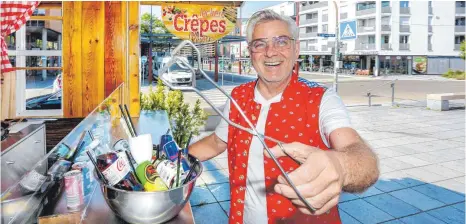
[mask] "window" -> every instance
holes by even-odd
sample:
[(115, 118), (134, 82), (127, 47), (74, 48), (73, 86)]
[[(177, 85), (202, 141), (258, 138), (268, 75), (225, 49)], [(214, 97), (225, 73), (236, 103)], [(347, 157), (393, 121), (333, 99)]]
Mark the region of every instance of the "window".
[(322, 32), (327, 32), (328, 30), (328, 25), (326, 24), (324, 25), (322, 25)]
[(367, 2), (357, 3), (357, 11), (365, 10), (373, 8), (377, 7), (376, 6), (376, 5), (375, 1), (369, 1), (371, 2)]
[(370, 44), (374, 44), (375, 42), (375, 36), (368, 36), (368, 43)]
[(409, 6), (409, 1), (400, 1), (400, 7), (403, 8), (408, 8)]
[(384, 25), (390, 25), (390, 16), (385, 16), (381, 18), (381, 24)]
[(62, 64), (62, 10), (57, 8), (47, 9), (39, 9), (34, 11), (30, 20), (16, 32), (7, 37), (8, 55), (12, 63), (16, 68), (16, 112), (17, 116), (60, 116), (62, 113), (61, 92), (62, 80), (61, 76)]
[(432, 35), (429, 35), (428, 38), (428, 50), (432, 50)]
[(385, 35), (383, 36), (382, 37), (382, 43), (384, 44), (388, 44), (389, 42), (389, 36)]
[(400, 17), (400, 25), (409, 25), (410, 17)]
[(382, 1), (382, 7), (390, 7), (390, 1)]
[(460, 18), (456, 18), (455, 21), (455, 25), (458, 26), (464, 26), (466, 21), (465, 22), (465, 17), (458, 17)]
[(465, 36), (463, 35), (459, 36), (455, 36), (455, 44), (461, 44), (461, 41), (462, 43), (465, 39)]
[(317, 26), (313, 26), (311, 27), (306, 27), (306, 33), (317, 33), (318, 31), (318, 27)]
[(456, 1), (455, 5), (456, 3), (456, 7), (458, 7), (462, 8), (466, 7), (466, 1)]
[(431, 16), (429, 16), (428, 21), (428, 25), (431, 26), (432, 26), (432, 21), (433, 17)]
[(432, 1), (428, 1), (428, 7), (431, 8), (432, 6)]
[(409, 35), (400, 35), (400, 42), (401, 44), (405, 44), (409, 43)]

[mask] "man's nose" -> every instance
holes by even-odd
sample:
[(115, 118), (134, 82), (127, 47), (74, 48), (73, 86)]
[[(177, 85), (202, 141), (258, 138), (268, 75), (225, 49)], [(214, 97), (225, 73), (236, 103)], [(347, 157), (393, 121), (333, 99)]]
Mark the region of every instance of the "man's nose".
[(267, 45), (265, 52), (266, 56), (269, 57), (273, 56), (277, 54), (277, 52), (274, 46), (272, 45)]

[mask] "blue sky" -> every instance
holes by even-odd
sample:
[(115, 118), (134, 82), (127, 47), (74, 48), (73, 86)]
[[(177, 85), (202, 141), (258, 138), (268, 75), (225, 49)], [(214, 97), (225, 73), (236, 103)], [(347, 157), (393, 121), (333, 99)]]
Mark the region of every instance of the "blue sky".
[[(245, 1), (243, 4), (241, 16), (243, 18), (248, 18), (255, 12), (261, 9), (275, 5), (276, 5), (281, 3), (285, 1)], [(152, 12), (156, 17), (161, 18), (161, 7), (159, 6), (152, 6)], [(142, 7), (141, 5), (141, 14), (146, 13), (150, 13), (150, 9), (151, 7), (147, 5), (143, 5)], [(240, 17), (240, 15), (237, 16)]]

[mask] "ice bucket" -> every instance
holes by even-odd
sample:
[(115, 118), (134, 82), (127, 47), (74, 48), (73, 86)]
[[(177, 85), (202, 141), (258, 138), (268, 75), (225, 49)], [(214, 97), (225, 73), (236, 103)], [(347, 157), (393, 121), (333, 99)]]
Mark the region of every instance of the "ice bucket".
[(153, 192), (135, 191), (128, 191), (119, 189), (103, 184), (101, 180), (96, 177), (101, 187), (102, 192), (107, 204), (115, 214), (127, 222), (132, 223), (161, 223), (166, 222), (175, 217), (183, 208), (188, 201), (197, 179), (202, 174), (202, 163), (193, 156), (189, 155), (189, 160), (191, 164), (191, 168), (196, 172), (196, 176), (192, 178), (189, 182), (177, 188), (173, 188), (166, 191)]

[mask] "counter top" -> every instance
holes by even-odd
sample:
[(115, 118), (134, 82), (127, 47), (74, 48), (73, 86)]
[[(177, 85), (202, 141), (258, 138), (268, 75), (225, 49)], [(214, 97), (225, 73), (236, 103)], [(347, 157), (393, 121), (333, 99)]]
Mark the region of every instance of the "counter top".
[(1, 141), (1, 154), (3, 155), (8, 149), (24, 140), (28, 136), (36, 132), (43, 124), (31, 124), (24, 128), (20, 131), (15, 133), (9, 133), (8, 136), (5, 140)]

